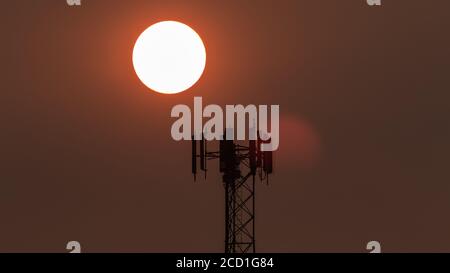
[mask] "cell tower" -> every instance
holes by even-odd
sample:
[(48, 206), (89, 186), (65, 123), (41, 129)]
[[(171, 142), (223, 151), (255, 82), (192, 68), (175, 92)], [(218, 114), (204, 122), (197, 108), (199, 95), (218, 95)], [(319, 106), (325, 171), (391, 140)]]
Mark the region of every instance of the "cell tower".
[(197, 162), (200, 158), (200, 170), (204, 171), (206, 179), (207, 165), (207, 160), (219, 159), (219, 171), (223, 174), (222, 179), (225, 192), (225, 253), (255, 253), (255, 177), (258, 176), (261, 181), (268, 181), (269, 175), (273, 172), (272, 155), (271, 151), (261, 151), (261, 143), (270, 143), (270, 140), (266, 141), (262, 141), (258, 133), (257, 140), (248, 140), (248, 146), (243, 146), (236, 143), (232, 140), (226, 140), (225, 136), (220, 140), (219, 151), (208, 151), (206, 142), (202, 134), (201, 140), (194, 140), (194, 136), (192, 136), (192, 171), (195, 181), (197, 173)]

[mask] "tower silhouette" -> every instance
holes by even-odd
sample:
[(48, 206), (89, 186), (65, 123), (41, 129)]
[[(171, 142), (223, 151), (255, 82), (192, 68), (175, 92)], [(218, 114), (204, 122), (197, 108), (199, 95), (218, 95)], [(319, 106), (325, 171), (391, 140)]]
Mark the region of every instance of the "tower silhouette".
[(270, 139), (266, 141), (262, 141), (258, 132), (256, 140), (249, 140), (247, 146), (238, 144), (231, 140), (226, 139), (229, 134), (225, 134), (219, 144), (219, 151), (208, 151), (206, 142), (203, 133), (200, 140), (195, 140), (192, 135), (192, 171), (195, 181), (197, 174), (197, 161), (200, 160), (200, 170), (204, 172), (206, 177), (208, 160), (219, 159), (219, 170), (222, 175), (222, 180), (225, 191), (225, 253), (253, 253), (256, 251), (255, 236), (255, 181), (257, 176), (262, 181), (268, 181), (269, 175), (273, 172), (272, 151), (261, 151), (261, 143), (270, 143)]

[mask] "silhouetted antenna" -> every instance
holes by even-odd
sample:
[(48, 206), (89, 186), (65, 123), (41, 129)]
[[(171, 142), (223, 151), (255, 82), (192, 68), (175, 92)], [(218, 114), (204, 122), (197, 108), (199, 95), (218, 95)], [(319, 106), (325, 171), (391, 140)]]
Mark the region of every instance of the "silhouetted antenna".
[(257, 149), (256, 164), (257, 168), (263, 167), (262, 166), (262, 158), (261, 143), (262, 141), (260, 137), (260, 133), (258, 131), (257, 137), (257, 141), (256, 146), (257, 144), (256, 151)]
[(191, 139), (192, 145), (192, 173), (194, 177), (194, 181), (196, 180), (197, 168), (197, 154), (196, 141), (194, 137), (194, 135), (192, 135), (192, 141)]
[(201, 135), (200, 146), (200, 168), (203, 172), (204, 171), (206, 170), (205, 165), (205, 142), (203, 134)]
[[(269, 174), (273, 172), (273, 160), (271, 151), (261, 151), (261, 143), (270, 143), (270, 139), (266, 141), (262, 141), (259, 132), (257, 132), (257, 140), (249, 140), (248, 146), (243, 146), (236, 143), (231, 139), (227, 139), (227, 131), (231, 135), (233, 129), (226, 129), (223, 137), (219, 142), (219, 151), (209, 152), (207, 148), (207, 142), (202, 134), (199, 143), (201, 153), (197, 156), (197, 140), (192, 137), (192, 171), (195, 180), (197, 171), (197, 157), (200, 157), (200, 169), (205, 172), (205, 179), (207, 168), (207, 160), (219, 159), (219, 170), (222, 174), (222, 179), (225, 190), (225, 253), (238, 253), (255, 252), (255, 175), (259, 172), (260, 179), (268, 181)], [(242, 173), (247, 168), (247, 172)]]
[[(267, 174), (271, 174), (273, 171), (273, 152), (271, 151), (264, 151), (263, 154), (263, 171)], [(270, 138), (269, 140), (262, 142), (265, 143), (270, 143)]]
[[(265, 173), (267, 185), (269, 182), (269, 173), (270, 175), (273, 171), (273, 152), (271, 151), (264, 151), (263, 154), (263, 170)], [(269, 141), (265, 141), (264, 143), (270, 143), (270, 139)]]
[(235, 149), (233, 140), (227, 140), (225, 135), (224, 139), (220, 141), (220, 152), (219, 150), (220, 158), (220, 172), (225, 172), (232, 169), (235, 166), (234, 161)]

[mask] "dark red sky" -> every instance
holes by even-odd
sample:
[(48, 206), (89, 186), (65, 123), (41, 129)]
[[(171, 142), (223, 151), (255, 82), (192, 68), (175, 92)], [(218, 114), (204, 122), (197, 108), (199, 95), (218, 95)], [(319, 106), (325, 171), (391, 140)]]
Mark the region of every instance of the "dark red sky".
[[(386, 252), (450, 251), (450, 174), (448, 170), (450, 150), (450, 82), (448, 74), (450, 62), (450, 2), (446, 0), (384, 0), (382, 7), (368, 7), (364, 0), (222, 1), (116, 1), (84, 0), (82, 7), (68, 7), (64, 1), (32, 1), (18, 0), (1, 3), (1, 71), (3, 87), (0, 98), (0, 216), (0, 251), (64, 252), (67, 241), (79, 240), (85, 252), (221, 252), (223, 248), (223, 189), (217, 171), (211, 171), (207, 181), (193, 183), (190, 171), (190, 143), (173, 141), (170, 136), (170, 108), (179, 103), (192, 105), (194, 95), (202, 96), (205, 104), (280, 104), (282, 121), (280, 149), (275, 155), (275, 172), (268, 187), (262, 184), (257, 187), (257, 251), (262, 252), (364, 252), (367, 241), (378, 240)], [(131, 62), (131, 53), (135, 40), (144, 29), (160, 20), (178, 20), (193, 27), (204, 40), (207, 50), (207, 65), (204, 75), (194, 88), (181, 94), (168, 96), (149, 91), (136, 77)]]

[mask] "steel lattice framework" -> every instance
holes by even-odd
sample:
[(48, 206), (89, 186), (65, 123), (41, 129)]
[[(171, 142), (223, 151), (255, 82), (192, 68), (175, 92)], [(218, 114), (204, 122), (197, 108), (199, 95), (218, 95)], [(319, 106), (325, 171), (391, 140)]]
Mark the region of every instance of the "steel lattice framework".
[(192, 171), (195, 179), (197, 172), (197, 159), (200, 158), (200, 169), (204, 171), (206, 176), (206, 164), (208, 160), (220, 159), (220, 170), (223, 174), (222, 179), (225, 192), (225, 253), (253, 253), (256, 251), (255, 242), (255, 178), (257, 175), (261, 181), (268, 180), (268, 176), (272, 171), (272, 152), (261, 152), (260, 146), (263, 141), (259, 140), (255, 141), (250, 140), (248, 146), (243, 146), (235, 143), (231, 140), (220, 140), (220, 151), (208, 152), (206, 144), (202, 137), (199, 144), (200, 148), (199, 155), (197, 152), (197, 140), (192, 140)]

